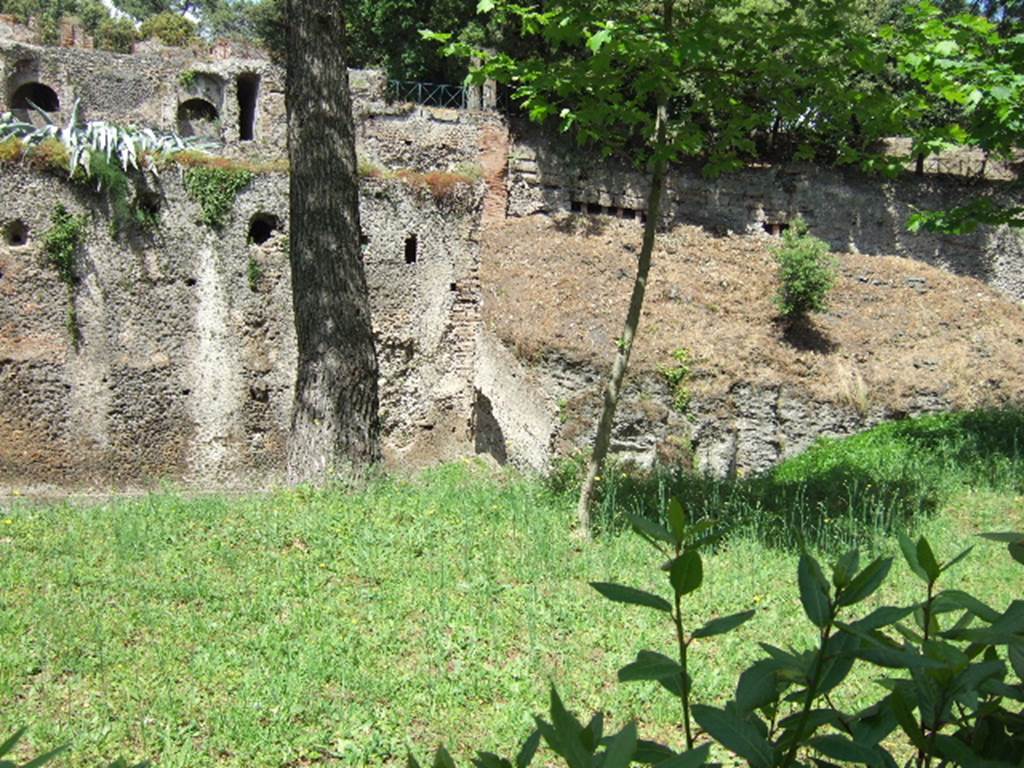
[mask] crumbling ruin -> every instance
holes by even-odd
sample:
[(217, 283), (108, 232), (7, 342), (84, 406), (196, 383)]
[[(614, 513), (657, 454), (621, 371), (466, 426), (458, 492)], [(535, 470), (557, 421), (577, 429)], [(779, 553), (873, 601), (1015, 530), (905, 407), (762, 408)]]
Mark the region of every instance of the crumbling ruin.
[[(76, 48), (42, 48), (26, 42), (0, 24), (0, 110), (14, 110), (26, 119), (65, 121), (76, 103), (82, 118), (136, 124), (219, 140), (225, 156), (264, 168), (239, 194), (221, 230), (203, 223), (178, 169), (165, 170), (150, 193), (157, 226), (112, 234), (105, 198), (53, 171), (13, 161), (0, 169), (0, 486), (140, 485), (166, 479), (204, 486), (262, 486), (282, 481), (295, 355), (289, 275), (283, 72), (265, 58), (219, 46), (208, 52), (157, 48), (127, 56)], [(378, 72), (351, 72), (362, 174), (362, 244), (381, 365), (381, 406), (386, 458), (394, 465), (412, 466), (479, 453), (533, 468), (546, 468), (554, 451), (585, 445), (587, 408), (566, 417), (566, 399), (595, 399), (604, 363), (522, 353), (484, 324), (482, 306), (504, 289), (481, 271), (481, 249), (508, 218), (594, 216), (638, 227), (644, 219), (644, 177), (631, 168), (596, 162), (530, 129), (511, 137), (505, 119), (490, 109), (435, 109), (387, 101), (387, 82)], [(816, 167), (762, 168), (710, 182), (683, 168), (673, 175), (663, 225), (700, 224), (710, 231), (776, 235), (797, 212), (838, 249), (904, 255), (983, 280), (1018, 302), (1024, 298), (1024, 254), (1019, 236), (999, 229), (959, 240), (909, 236), (902, 227), (904, 215), (914, 205), (940, 204), (956, 193), (957, 182), (935, 177), (892, 184)], [(649, 376), (640, 371), (618, 446), (641, 461), (650, 461), (667, 439), (687, 444), (710, 471), (760, 470), (823, 434), (848, 432), (894, 413), (837, 405), (828, 420), (807, 416), (814, 406), (797, 387), (762, 395), (756, 381), (735, 382), (731, 401), (697, 402), (691, 418), (637, 420), (636, 400)], [(72, 344), (65, 326), (67, 294), (41, 256), (40, 240), (57, 205), (90, 218), (73, 296), (82, 340)], [(762, 451), (765, 430), (777, 432), (782, 407), (793, 434)], [(920, 403), (922, 410), (950, 404), (938, 397)], [(536, 312), (558, 312), (557, 306), (536, 306)]]

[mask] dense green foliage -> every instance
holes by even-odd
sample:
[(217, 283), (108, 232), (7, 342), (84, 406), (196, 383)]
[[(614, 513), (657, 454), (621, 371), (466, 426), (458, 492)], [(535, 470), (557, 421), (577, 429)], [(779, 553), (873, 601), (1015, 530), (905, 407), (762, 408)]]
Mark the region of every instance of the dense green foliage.
[(775, 299), (776, 305), (782, 317), (791, 322), (803, 319), (811, 312), (820, 312), (826, 309), (828, 295), (835, 282), (838, 267), (827, 243), (809, 234), (806, 222), (798, 216), (782, 235), (782, 243), (772, 250), (777, 262), (780, 287)]
[(215, 228), (222, 227), (233, 206), (237, 194), (252, 182), (254, 175), (251, 171), (242, 168), (207, 166), (193, 166), (186, 169), (184, 177), (185, 188), (189, 196), (199, 204), (201, 211), (200, 222)]
[(63, 205), (58, 205), (54, 210), (51, 217), (51, 225), (42, 238), (42, 245), (48, 264), (54, 268), (66, 289), (67, 310), (66, 325), (72, 343), (77, 344), (80, 337), (80, 332), (75, 304), (75, 288), (78, 283), (75, 261), (75, 257), (85, 240), (88, 220), (84, 215), (78, 216), (69, 213)]
[(196, 39), (196, 28), (194, 23), (179, 14), (171, 12), (161, 12), (148, 18), (140, 24), (139, 33), (143, 39), (155, 39), (167, 46), (183, 46)]
[[(840, 440), (824, 439), (763, 475), (719, 480), (688, 472), (660, 470), (652, 476), (639, 475), (621, 468), (608, 468), (598, 516), (599, 525), (615, 527), (620, 508), (639, 514), (663, 507), (667, 498), (674, 495), (682, 499), (693, 514), (728, 521), (730, 528), (771, 544), (797, 548), (811, 546), (833, 551), (869, 543), (881, 535), (890, 535), (937, 511), (970, 489), (1014, 495), (1024, 494), (1024, 412), (1010, 409), (934, 415), (886, 423), (861, 434)], [(571, 493), (579, 467), (569, 462), (549, 480), (557, 493)]]
[[(899, 537), (900, 549), (909, 569), (924, 585), (909, 605), (880, 605), (871, 599), (887, 580), (895, 558), (880, 555), (861, 569), (860, 553), (854, 548), (836, 560), (828, 578), (817, 559), (805, 551), (798, 560), (797, 579), (800, 603), (818, 638), (809, 648), (760, 642), (764, 655), (739, 673), (733, 694), (724, 707), (694, 703), (689, 661), (696, 645), (708, 653), (705, 640), (732, 634), (754, 617), (756, 609), (716, 616), (697, 627), (689, 604), (706, 579), (702, 552), (718, 540), (709, 521), (691, 521), (680, 503), (673, 498), (666, 508), (666, 527), (640, 516), (631, 519), (636, 532), (657, 550), (662, 587), (655, 592), (611, 582), (591, 582), (592, 587), (610, 601), (657, 612), (674, 644), (672, 655), (645, 649), (618, 671), (618, 682), (656, 683), (681, 702), (682, 746), (639, 739), (635, 720), (606, 737), (602, 710), (585, 726), (567, 709), (552, 686), (549, 722), (540, 718), (513, 761), (489, 752), (478, 752), (476, 768), (528, 768), (541, 740), (570, 768), (625, 768), (638, 763), (670, 768), (692, 768), (711, 763), (712, 746), (753, 768), (848, 764), (896, 768), (901, 762), (923, 768), (936, 763), (949, 766), (1018, 765), (1024, 760), (1024, 600), (1016, 599), (1003, 611), (962, 590), (946, 587), (954, 577), (946, 574), (972, 553), (974, 543), (945, 560), (939, 560), (927, 538)], [(831, 698), (858, 666), (883, 676), (882, 693), (867, 707), (844, 708)], [(1024, 532), (998, 532), (983, 537), (1006, 544), (1012, 559), (1024, 566)], [(435, 755), (434, 766), (454, 768), (454, 762), (442, 746)], [(849, 617), (856, 605), (867, 602), (858, 619)], [(704, 732), (699, 746), (695, 726)], [(414, 756), (409, 766), (420, 768)]]
[[(651, 591), (662, 583), (644, 543), (607, 519), (604, 532), (583, 549), (569, 536), (573, 503), (532, 481), (460, 464), (440, 468), (411, 481), (377, 480), (362, 492), (296, 490), (238, 499), (155, 496), (97, 504), (48, 507), (16, 502), (0, 514), (0, 633), (0, 723), (25, 725), (34, 751), (70, 744), (69, 765), (95, 767), (104, 755), (124, 754), (170, 766), (273, 766), (321, 760), (328, 751), (355, 768), (404, 765), (407, 746), (447, 742), (459, 758), (476, 748), (497, 751), (530, 732), (551, 680), (577, 707), (604, 710), (615, 728), (635, 717), (648, 733), (678, 734), (680, 703), (655, 686), (608, 685), (640, 644), (671, 655), (675, 648), (659, 613), (607, 606), (586, 586), (589, 581), (623, 581)], [(1022, 527), (1020, 462), (1012, 458), (1021, 415), (980, 413), (893, 424), (846, 441), (829, 441), (783, 466), (792, 499), (828, 492), (841, 504), (865, 504), (842, 517), (858, 518), (877, 554), (898, 554), (898, 544), (872, 528), (876, 503), (910, 509), (919, 490), (892, 482), (899, 460), (924, 471), (925, 483), (943, 483), (937, 502), (898, 528), (925, 535), (937, 553), (957, 552), (976, 531)], [(763, 544), (753, 534), (790, 524), (766, 512), (760, 529), (752, 506), (714, 551), (704, 553), (704, 584), (687, 598), (690, 621), (757, 608), (758, 613), (734, 633), (694, 644), (689, 662), (696, 700), (720, 705), (732, 696), (737, 678), (759, 656), (757, 641), (810, 650), (817, 634), (804, 618), (795, 581), (797, 554)], [(993, 549), (964, 560), (951, 575), (959, 587), (1001, 612), (1019, 594), (1020, 568)], [(863, 709), (878, 698), (873, 676), (858, 666), (830, 698), (845, 709)], [(918, 600), (917, 576), (896, 566), (879, 594), (892, 605)], [(710, 485), (665, 487), (663, 493), (684, 492), (687, 509), (702, 516), (706, 501), (722, 521), (740, 508), (715, 506)], [(619, 487), (619, 503), (649, 513), (660, 508), (655, 486), (645, 507)], [(878, 480), (887, 489), (876, 497), (859, 484)], [(841, 553), (852, 539), (835, 536), (829, 551)]]

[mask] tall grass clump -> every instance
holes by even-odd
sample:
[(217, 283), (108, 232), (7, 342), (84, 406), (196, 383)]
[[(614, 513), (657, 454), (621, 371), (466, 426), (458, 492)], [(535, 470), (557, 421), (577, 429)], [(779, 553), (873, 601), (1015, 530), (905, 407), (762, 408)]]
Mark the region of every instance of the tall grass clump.
[[(1016, 408), (939, 414), (886, 423), (846, 439), (822, 438), (804, 453), (785, 461), (767, 473), (753, 477), (721, 478), (666, 468), (640, 474), (612, 465), (603, 477), (596, 518), (606, 530), (624, 527), (623, 512), (649, 515), (651, 509), (665, 509), (669, 498), (678, 496), (695, 519), (713, 518), (768, 544), (789, 547), (811, 546), (831, 550), (869, 543), (884, 535), (899, 531), (934, 512), (965, 489), (983, 489), (1014, 494), (1024, 492), (1024, 410)], [(573, 486), (573, 463), (568, 463), (548, 481), (555, 492), (566, 492)]]

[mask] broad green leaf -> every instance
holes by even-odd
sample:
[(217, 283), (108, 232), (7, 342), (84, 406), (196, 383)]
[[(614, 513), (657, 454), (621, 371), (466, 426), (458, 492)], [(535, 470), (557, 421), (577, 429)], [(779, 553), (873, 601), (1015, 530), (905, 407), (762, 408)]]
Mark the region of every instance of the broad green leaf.
[(591, 582), (591, 586), (606, 598), (615, 602), (652, 608), (669, 613), (673, 612), (671, 604), (663, 598), (648, 592), (619, 584), (600, 582)]
[(667, 517), (670, 529), (676, 546), (681, 545), (685, 538), (686, 534), (686, 519), (685, 512), (681, 503), (676, 497), (672, 497), (668, 503)]
[(701, 558), (697, 550), (687, 550), (672, 562), (669, 572), (670, 580), (676, 595), (681, 597), (694, 591), (701, 586), (703, 579), (703, 567)]
[(940, 568), (932, 550), (926, 538), (922, 535), (919, 539), (916, 545), (916, 552), (919, 564), (927, 576), (930, 582), (936, 581), (941, 573)]
[(741, 715), (745, 715), (774, 701), (778, 694), (778, 663), (773, 659), (762, 659), (749, 667), (741, 673), (737, 684), (734, 698), (736, 707)]
[(858, 744), (841, 734), (828, 734), (810, 739), (809, 745), (814, 749), (831, 758), (847, 763), (855, 763), (876, 766), (882, 763), (882, 757), (875, 749)]
[(13, 750), (13, 747), (19, 742), (21, 738), (27, 730), (25, 727), (19, 729), (9, 738), (0, 745), (0, 757), (3, 757)]
[(902, 649), (890, 648), (879, 645), (872, 647), (863, 647), (853, 652), (855, 657), (871, 662), (879, 666), (894, 669), (909, 669), (940, 668), (945, 667), (943, 663), (926, 657), (918, 653), (908, 645)]
[(956, 565), (969, 555), (974, 550), (974, 545), (971, 545), (963, 550), (957, 555), (941, 567), (941, 571), (945, 572), (945, 571), (950, 569)]
[(636, 751), (634, 755), (634, 761), (640, 763), (647, 765), (659, 765), (665, 761), (675, 756), (675, 752), (667, 746), (653, 741), (638, 739)]
[(801, 555), (798, 567), (798, 580), (801, 601), (807, 616), (816, 627), (823, 628), (828, 624), (830, 617), (830, 609), (828, 591), (828, 584), (825, 580), (818, 563), (809, 555), (805, 553)]
[(1012, 558), (1020, 564), (1024, 565), (1024, 543), (1019, 542), (1015, 543), (1008, 544), (1008, 550)]
[(914, 574), (926, 582), (929, 580), (927, 573), (921, 565), (918, 559), (917, 550), (914, 544), (905, 533), (901, 532), (898, 535), (898, 541), (906, 561)]
[(639, 534), (653, 543), (659, 541), (674, 545), (674, 539), (670, 532), (660, 525), (645, 517), (630, 513), (626, 513), (627, 518), (630, 522), (632, 526)]
[(590, 762), (589, 755), (584, 749), (581, 739), (582, 726), (579, 722), (564, 706), (553, 685), (552, 687), (550, 712), (554, 734), (557, 738), (557, 744), (549, 742), (553, 749), (564, 757), (570, 768), (589, 768)]
[(604, 716), (602, 712), (597, 712), (592, 716), (591, 720), (582, 732), (581, 737), (582, 742), (586, 750), (591, 753), (595, 752), (600, 744), (603, 736), (604, 720)]
[(515, 764), (516, 768), (528, 768), (532, 761), (535, 755), (539, 745), (541, 734), (539, 730), (535, 729), (522, 745), (516, 757)]
[(933, 606), (937, 605), (941, 608), (941, 603), (947, 602), (956, 607), (967, 611), (985, 621), (991, 623), (997, 621), (1001, 614), (970, 594), (959, 590), (945, 590), (937, 596)]
[(506, 759), (492, 753), (486, 752), (476, 754), (472, 761), (475, 768), (512, 768), (512, 764)]
[[(902, 608), (890, 606), (883, 606), (873, 611), (865, 617), (853, 623), (850, 627), (863, 632), (877, 629), (894, 624), (909, 615), (914, 609), (912, 606)], [(846, 626), (841, 624), (841, 627)]]
[(677, 661), (657, 652), (642, 650), (637, 655), (636, 660), (618, 670), (618, 678), (620, 682), (657, 680), (680, 675), (683, 670)]
[(709, 735), (723, 746), (749, 762), (753, 768), (770, 768), (774, 761), (773, 750), (768, 741), (754, 725), (727, 711), (704, 705), (694, 705), (692, 711), (694, 719)]
[(711, 743), (706, 743), (694, 749), (674, 756), (662, 762), (655, 764), (655, 768), (698, 768), (708, 762)]
[(1009, 644), (1008, 649), (1008, 658), (1012, 667), (1016, 673), (1020, 681), (1024, 683), (1024, 640), (1017, 640)]
[(755, 615), (755, 610), (751, 609), (746, 611), (732, 614), (714, 619), (708, 622), (701, 627), (695, 630), (692, 634), (692, 638), (705, 638), (727, 633), (746, 622)]
[(412, 753), (408, 751), (407, 756), (406, 764), (407, 768), (421, 768), (421, 765)]
[(863, 600), (875, 592), (884, 581), (888, 574), (892, 564), (892, 558), (877, 558), (853, 578), (845, 589), (840, 590), (837, 596), (837, 602), (839, 606), (846, 606), (855, 604)]
[(490, 12), (494, 9), (495, 5), (494, 0), (479, 0), (477, 7), (477, 13), (481, 14)]
[(928, 744), (910, 707), (899, 690), (896, 690), (886, 699), (896, 720), (900, 727), (915, 747), (925, 752), (929, 750)]
[(588, 48), (595, 54), (599, 52), (602, 46), (606, 44), (611, 39), (611, 31), (606, 28), (599, 31), (590, 37), (587, 42)]
[(833, 569), (832, 578), (833, 585), (837, 588), (841, 588), (846, 586), (857, 572), (859, 560), (859, 550), (853, 549), (842, 556), (837, 562)]
[(628, 768), (632, 761), (637, 745), (637, 731), (635, 722), (631, 721), (617, 734), (611, 740), (603, 756), (602, 768)]
[(440, 745), (435, 752), (432, 765), (432, 768), (456, 768), (454, 761), (451, 756), (443, 745)]

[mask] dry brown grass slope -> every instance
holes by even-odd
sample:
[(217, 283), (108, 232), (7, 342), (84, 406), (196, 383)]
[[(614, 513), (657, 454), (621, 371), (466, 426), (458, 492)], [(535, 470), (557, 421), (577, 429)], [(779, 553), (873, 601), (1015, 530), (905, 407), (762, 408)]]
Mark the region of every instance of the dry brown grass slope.
[[(633, 364), (636, 369), (655, 370), (672, 362), (672, 351), (685, 347), (694, 358), (693, 393), (713, 398), (738, 381), (796, 386), (818, 400), (898, 410), (933, 395), (956, 408), (1024, 400), (1024, 308), (979, 281), (954, 275), (917, 261), (895, 257), (839, 254), (840, 274), (827, 312), (815, 315), (809, 328), (788, 333), (777, 321), (772, 299), (778, 284), (770, 248), (778, 241), (766, 236), (715, 237), (696, 227), (679, 227), (659, 237)], [(481, 272), (486, 326), (527, 361), (552, 352), (602, 367), (610, 366), (632, 284), (634, 262), (641, 235), (640, 223), (577, 215), (555, 219), (539, 216), (512, 220), (485, 233)]]

